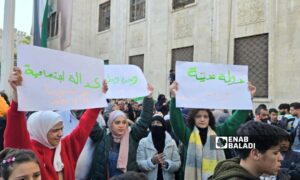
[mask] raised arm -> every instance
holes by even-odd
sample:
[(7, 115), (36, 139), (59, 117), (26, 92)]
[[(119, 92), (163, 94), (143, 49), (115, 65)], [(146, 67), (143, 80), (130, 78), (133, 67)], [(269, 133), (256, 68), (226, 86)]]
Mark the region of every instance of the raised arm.
[[(76, 128), (72, 131), (70, 135), (66, 136), (63, 140), (63, 141), (66, 146), (70, 151), (68, 152), (72, 152), (72, 156), (76, 162), (78, 158), (86, 142), (86, 141), (90, 134), (95, 124), (100, 111), (100, 108), (96, 108), (94, 109), (90, 109), (86, 110), (84, 114), (82, 116), (79, 123)], [(105, 94), (107, 91), (107, 84), (104, 80), (103, 84), (103, 88), (102, 90)]]
[(240, 125), (244, 123), (248, 116), (248, 114), (252, 111), (248, 110), (237, 110), (229, 117), (228, 117), (224, 123), (216, 127), (216, 131), (217, 135), (222, 136), (226, 136), (235, 135), (237, 130), (240, 126)]
[(141, 117), (135, 124), (131, 126), (132, 130), (131, 132), (133, 136), (132, 136), (137, 142), (140, 141), (141, 138), (145, 137), (148, 133), (147, 129), (148, 129), (151, 123), (152, 117), (153, 116), (154, 104), (153, 98), (152, 98), (154, 90), (153, 86), (149, 85), (148, 86), (149, 95), (143, 99), (143, 110), (141, 113)]
[(17, 110), (18, 108), (17, 90), (17, 86), (20, 86), (22, 83), (21, 69), (14, 67), (13, 71), (9, 77), (9, 83), (11, 86), (13, 90), (13, 100), (11, 104), (10, 108), (7, 113), (7, 121), (6, 128), (4, 134), (4, 147), (20, 148), (27, 149), (32, 149), (32, 147), (30, 141), (30, 137), (27, 128), (26, 122), (25, 113)]
[(177, 89), (178, 91), (178, 86), (177, 82), (174, 81), (170, 87), (171, 96), (170, 111), (170, 122), (173, 129), (176, 135), (183, 144), (188, 145), (189, 141), (189, 136), (190, 138), (191, 131), (186, 125), (182, 116), (181, 112), (179, 108), (176, 108), (176, 98), (175, 100), (176, 93)]
[(98, 143), (96, 142), (101, 141), (105, 133), (105, 131), (100, 126), (98, 122), (96, 122), (89, 136), (93, 142), (94, 143)]
[(67, 136), (62, 140), (66, 146), (70, 151), (67, 152), (72, 152), (72, 157), (74, 157), (74, 159), (76, 162), (85, 144), (88, 137), (96, 122), (100, 109), (98, 108), (94, 109), (90, 109), (86, 110), (86, 111), (81, 118), (79, 123), (75, 129)]

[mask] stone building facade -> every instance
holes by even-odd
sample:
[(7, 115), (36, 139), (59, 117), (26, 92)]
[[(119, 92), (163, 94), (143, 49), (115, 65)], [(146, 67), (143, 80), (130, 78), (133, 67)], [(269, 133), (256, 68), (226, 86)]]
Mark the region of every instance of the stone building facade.
[[(101, 0), (92, 1), (73, 0), (71, 44), (65, 51), (96, 57), (105, 60), (110, 64), (137, 64), (142, 68), (149, 83), (154, 84), (159, 93), (168, 94), (169, 80), (169, 70), (173, 68), (176, 60), (230, 64), (244, 64), (249, 65), (249, 79), (258, 87), (258, 94), (254, 100), (255, 104), (265, 103), (272, 107), (276, 107), (283, 102), (289, 103), (300, 100), (300, 77), (299, 73), (300, 61), (296, 59), (300, 54), (300, 38), (296, 35), (300, 33), (300, 0), (288, 0), (284, 1), (276, 0), (181, 0)], [(58, 32), (56, 36), (49, 38), (48, 43), (49, 48), (59, 49), (60, 25), (58, 25)]]

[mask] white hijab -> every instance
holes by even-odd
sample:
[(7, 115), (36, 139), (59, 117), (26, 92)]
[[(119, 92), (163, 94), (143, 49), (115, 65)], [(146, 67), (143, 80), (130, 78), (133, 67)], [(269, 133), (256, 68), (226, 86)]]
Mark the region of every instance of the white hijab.
[(58, 123), (63, 121), (61, 117), (58, 113), (51, 111), (40, 111), (33, 113), (28, 119), (27, 123), (27, 127), (31, 138), (32, 139), (37, 141), (43, 145), (51, 149), (57, 148), (55, 150), (54, 160), (53, 165), (56, 171), (59, 172), (63, 170), (64, 165), (61, 159), (61, 154), (60, 156), (61, 148), (61, 142), (59, 143), (57, 147), (52, 146), (48, 141), (47, 137), (48, 131), (52, 128)]

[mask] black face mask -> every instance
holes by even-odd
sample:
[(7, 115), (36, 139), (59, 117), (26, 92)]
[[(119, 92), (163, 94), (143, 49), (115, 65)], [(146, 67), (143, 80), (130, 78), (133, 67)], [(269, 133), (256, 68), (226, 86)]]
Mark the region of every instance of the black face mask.
[(151, 126), (150, 129), (151, 133), (157, 135), (161, 135), (165, 133), (165, 128), (162, 126)]
[(150, 129), (152, 136), (152, 138), (154, 146), (158, 152), (159, 153), (163, 152), (163, 151), (165, 144), (165, 128), (162, 126), (151, 126)]

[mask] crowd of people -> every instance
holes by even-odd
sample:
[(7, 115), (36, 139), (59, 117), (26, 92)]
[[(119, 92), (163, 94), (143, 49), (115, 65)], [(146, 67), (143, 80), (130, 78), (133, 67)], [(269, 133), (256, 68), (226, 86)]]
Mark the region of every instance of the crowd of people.
[[(76, 179), (85, 180), (103, 180), (107, 179), (118, 180), (144, 179), (155, 180), (258, 180), (263, 179), (300, 180), (300, 102), (280, 104), (278, 108), (269, 108), (263, 104), (259, 105), (255, 110), (253, 115), (252, 110), (223, 110), (176, 108), (176, 95), (179, 85), (173, 78), (170, 87), (170, 101), (166, 95), (160, 94), (156, 101), (152, 98), (155, 90), (152, 85), (148, 85), (149, 94), (141, 102), (125, 99), (110, 99), (107, 107), (83, 110), (23, 112), (18, 110), (17, 86), (22, 86), (22, 71), (16, 67), (8, 79), (13, 91), (12, 101), (8, 101), (6, 94), (1, 92), (0, 101), (0, 135), (2, 150), (0, 154), (0, 177), (5, 180), (18, 179), (72, 180)], [(249, 149), (227, 149), (223, 150), (212, 148), (215, 136), (248, 136), (250, 142), (255, 144), (255, 148)], [(254, 97), (257, 88), (250, 83), (248, 85), (249, 93)], [(102, 92), (107, 93), (107, 83), (103, 82)]]

